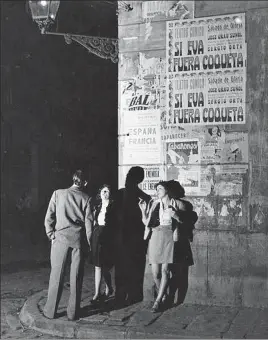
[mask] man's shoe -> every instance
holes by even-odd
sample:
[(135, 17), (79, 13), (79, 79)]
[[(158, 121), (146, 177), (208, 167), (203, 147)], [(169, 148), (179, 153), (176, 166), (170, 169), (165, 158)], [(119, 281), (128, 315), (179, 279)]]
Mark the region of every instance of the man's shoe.
[(68, 321), (75, 321), (79, 319), (79, 318), (76, 317), (72, 318), (67, 317)]
[(51, 317), (47, 316), (43, 311), (42, 315), (46, 318), (51, 320), (55, 319), (55, 317)]

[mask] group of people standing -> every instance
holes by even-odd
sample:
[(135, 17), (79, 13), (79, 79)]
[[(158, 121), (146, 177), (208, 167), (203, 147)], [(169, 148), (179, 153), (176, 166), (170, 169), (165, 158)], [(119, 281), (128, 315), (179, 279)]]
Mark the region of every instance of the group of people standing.
[[(139, 184), (144, 180), (144, 170), (140, 167), (132, 167), (128, 172), (124, 188), (120, 189), (112, 196), (110, 185), (104, 184), (100, 189), (95, 203), (89, 195), (84, 192), (87, 182), (83, 172), (78, 169), (73, 176), (73, 185), (69, 188), (54, 191), (49, 204), (45, 219), (46, 234), (51, 241), (51, 270), (47, 301), (43, 311), (44, 316), (51, 319), (55, 318), (62, 291), (64, 275), (68, 252), (71, 251), (70, 285), (70, 297), (67, 309), (67, 315), (69, 320), (79, 319), (79, 314), (85, 256), (84, 249), (89, 246), (91, 253), (91, 260), (95, 268), (95, 293), (91, 301), (93, 305), (97, 304), (114, 293), (111, 276), (111, 267), (115, 268), (115, 300), (117, 304), (122, 305), (130, 304), (142, 301), (143, 297), (143, 282), (147, 250), (155, 286), (156, 297), (151, 312), (158, 312), (172, 295), (174, 290), (174, 278), (176, 278), (176, 264), (180, 263), (187, 268), (193, 264), (193, 259), (190, 244), (192, 233), (197, 217), (190, 203), (182, 199), (184, 195), (184, 189), (178, 183), (161, 181), (156, 186), (157, 199), (153, 199), (139, 188)], [(101, 281), (103, 277), (105, 284), (105, 293), (101, 294)]]

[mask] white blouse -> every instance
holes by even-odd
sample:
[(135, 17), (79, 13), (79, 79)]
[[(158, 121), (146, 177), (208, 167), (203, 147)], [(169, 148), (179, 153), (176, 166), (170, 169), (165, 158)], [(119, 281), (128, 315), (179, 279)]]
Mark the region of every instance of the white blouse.
[(164, 209), (163, 204), (161, 201), (160, 204), (159, 215), (160, 225), (171, 225), (172, 223), (172, 221), (171, 212), (169, 208)]
[(103, 226), (105, 225), (105, 219), (107, 207), (109, 202), (107, 203), (102, 203), (102, 206), (98, 216), (98, 225)]

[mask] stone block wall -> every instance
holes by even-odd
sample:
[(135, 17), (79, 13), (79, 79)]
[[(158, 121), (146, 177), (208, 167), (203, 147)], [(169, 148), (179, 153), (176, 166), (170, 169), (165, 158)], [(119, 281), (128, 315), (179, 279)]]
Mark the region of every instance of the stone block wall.
[[(203, 195), (187, 195), (199, 216), (192, 245), (195, 263), (189, 272), (189, 287), (185, 302), (191, 303), (252, 306), (257, 307), (268, 306), (268, 266), (267, 262), (268, 202), (268, 178), (267, 173), (268, 151), (268, 102), (267, 98), (268, 80), (268, 44), (267, 40), (268, 20), (268, 1), (127, 1), (133, 9), (128, 12), (121, 11), (119, 16), (119, 185), (123, 186), (125, 176), (131, 164), (124, 162), (124, 148), (127, 144), (126, 140), (127, 136), (124, 130), (124, 115), (134, 95), (145, 90), (155, 99), (155, 108), (160, 114), (161, 154), (161, 162), (154, 164), (139, 164), (147, 170), (143, 189), (153, 195), (153, 184), (160, 179), (166, 179), (167, 171), (165, 140), (196, 137), (202, 141), (209, 126), (195, 127), (188, 129), (183, 126), (169, 127), (163, 123), (166, 109), (166, 21), (218, 16), (245, 13), (246, 67), (246, 124), (227, 124), (219, 126), (225, 137), (223, 144), (227, 145), (229, 136), (236, 135), (243, 138), (243, 155), (240, 161), (228, 161), (229, 167), (235, 169), (240, 165), (244, 170), (234, 177), (227, 177), (223, 180), (218, 176), (213, 179), (216, 190)], [(145, 292), (149, 296), (151, 291), (150, 287), (152, 283), (149, 266), (146, 267)], [(137, 98), (135, 104), (144, 104), (144, 98)], [(150, 170), (157, 172), (155, 178), (149, 177)], [(200, 163), (200, 172), (208, 165)], [(213, 178), (213, 174), (208, 174), (206, 178)]]

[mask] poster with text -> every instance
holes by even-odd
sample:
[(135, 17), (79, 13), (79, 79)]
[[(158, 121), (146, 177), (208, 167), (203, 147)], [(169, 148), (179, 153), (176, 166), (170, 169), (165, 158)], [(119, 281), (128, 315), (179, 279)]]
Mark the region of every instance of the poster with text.
[(166, 141), (166, 176), (167, 180), (178, 180), (184, 188), (187, 195), (194, 194), (192, 195), (199, 194), (200, 190), (200, 143), (198, 139), (181, 139), (183, 140), (171, 141)]
[(160, 121), (160, 112), (157, 110), (144, 110), (140, 111), (124, 111), (122, 136), (123, 141), (121, 164), (127, 165), (132, 164), (140, 165), (147, 164), (155, 164), (160, 163), (161, 153)]
[[(144, 180), (139, 184), (140, 190), (141, 188), (144, 192), (153, 197), (156, 197), (156, 193), (155, 186), (160, 181), (165, 179), (164, 171), (164, 167), (165, 166), (156, 164), (154, 165), (143, 165), (142, 167), (144, 170)], [(125, 185), (126, 177), (128, 172), (132, 166), (133, 165), (122, 165), (120, 166), (119, 167), (119, 188), (123, 188)]]
[(222, 156), (225, 145), (225, 131), (219, 126), (215, 125), (210, 127), (206, 127), (203, 131), (204, 140), (203, 141), (202, 149), (201, 162), (206, 164), (209, 163), (221, 163), (222, 161)]
[(152, 166), (145, 165), (147, 166), (143, 166), (145, 175), (143, 181), (139, 186), (142, 190), (153, 197), (156, 197), (156, 192), (155, 185), (161, 181), (162, 180), (164, 180), (164, 176), (163, 165), (150, 165)]
[(211, 17), (180, 21), (176, 20), (167, 22), (166, 57), (167, 63), (167, 112), (166, 119), (167, 125), (244, 124), (246, 120), (245, 115), (246, 71), (245, 14), (240, 14), (235, 15)]

